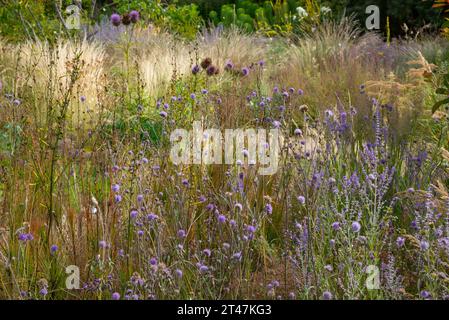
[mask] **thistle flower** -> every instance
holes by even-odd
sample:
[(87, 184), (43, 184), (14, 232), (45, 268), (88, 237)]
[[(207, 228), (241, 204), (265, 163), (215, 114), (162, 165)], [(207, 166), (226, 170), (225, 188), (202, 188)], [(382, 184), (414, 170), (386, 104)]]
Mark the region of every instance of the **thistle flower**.
[(121, 18), (119, 14), (115, 13), (113, 13), (110, 18), (111, 23), (115, 26), (117, 27), (119, 26), (121, 22)]
[(157, 263), (157, 259), (154, 257), (152, 257), (149, 262), (151, 264), (149, 265), (155, 266)]
[(112, 295), (112, 300), (120, 300), (120, 294), (118, 292), (114, 292)]
[(405, 242), (405, 239), (402, 237), (398, 237), (396, 241), (397, 246), (400, 247), (404, 246)]
[(205, 58), (200, 64), (203, 69), (206, 69), (211, 65), (212, 61), (210, 58)]
[(206, 71), (207, 75), (211, 76), (217, 74), (218, 74), (219, 71), (218, 68), (213, 65), (209, 65), (211, 66), (207, 67)]
[(44, 286), (39, 292), (40, 295), (42, 296), (46, 296), (48, 294), (48, 290), (46, 286)]
[(356, 221), (354, 221), (351, 226), (351, 230), (356, 233), (358, 233), (360, 231), (361, 227), (360, 223)]
[(168, 112), (162, 111), (158, 114), (162, 117), (165, 118), (166, 118), (168, 114), (166, 113)]
[(50, 248), (50, 253), (52, 254), (56, 253), (57, 249), (58, 251), (58, 246), (54, 244), (54, 246), (53, 244)]
[(145, 197), (141, 194), (140, 193), (137, 197), (137, 201), (140, 202), (142, 202), (144, 198)]
[(192, 68), (191, 72), (195, 75), (200, 72), (200, 67), (198, 65), (194, 65)]
[(297, 93), (299, 93), (297, 94), (301, 96), (305, 93), (304, 92), (302, 89), (298, 89)]
[(294, 131), (294, 134), (298, 136), (301, 136), (302, 134), (302, 130), (298, 128), (297, 127)]
[(225, 63), (225, 67), (224, 67), (226, 71), (229, 71), (233, 69), (234, 68), (234, 64), (229, 60)]
[(430, 246), (428, 242), (424, 240), (421, 240), (420, 242), (420, 246), (421, 250), (425, 251), (429, 249)]
[(176, 269), (175, 272), (176, 276), (180, 279), (182, 278), (183, 274), (183, 273), (180, 269)]
[(241, 211), (242, 211), (243, 207), (242, 204), (238, 203), (236, 203), (234, 207), (238, 210)]
[(305, 197), (303, 196), (298, 196), (297, 198), (300, 204), (303, 205), (305, 204)]
[(429, 292), (425, 290), (423, 290), (420, 292), (420, 296), (425, 299), (431, 298), (429, 297), (431, 296)]
[(118, 203), (122, 201), (122, 196), (118, 194), (116, 194), (114, 198), (116, 204), (117, 203)]
[(34, 238), (32, 234), (30, 233), (20, 233), (18, 237), (19, 241), (26, 242), (28, 241), (32, 241)]
[(199, 271), (202, 273), (204, 273), (208, 271), (209, 269), (206, 265), (202, 265), (199, 267)]
[(120, 185), (118, 184), (113, 184), (111, 188), (113, 192), (118, 192), (120, 189)]
[(211, 250), (209, 249), (204, 249), (203, 252), (207, 257), (210, 257), (211, 255)]
[(186, 234), (186, 233), (183, 229), (179, 229), (181, 230), (178, 230), (177, 235), (179, 238), (185, 238)]
[(218, 221), (221, 223), (225, 223), (226, 221), (226, 217), (223, 215), (221, 213), (218, 217)]
[(243, 76), (247, 76), (249, 73), (249, 68), (245, 67), (243, 68), (242, 68), (241, 72)]
[(268, 214), (272, 214), (273, 209), (271, 204), (269, 203), (268, 202), (265, 206), (265, 210)]
[(140, 18), (140, 13), (138, 11), (134, 10), (132, 10), (129, 14), (130, 19), (132, 23), (137, 23)]
[(332, 295), (329, 291), (325, 291), (324, 293), (323, 291), (323, 300), (332, 300), (333, 296)]
[(99, 241), (99, 246), (102, 250), (103, 249), (107, 247), (107, 242), (103, 240)]
[(85, 102), (86, 100), (86, 96), (82, 95), (81, 97), (80, 95), (80, 100), (81, 102)]
[(138, 213), (138, 211), (134, 209), (132, 211), (131, 209), (130, 216), (132, 219), (133, 219), (137, 217)]
[(131, 18), (129, 14), (127, 13), (126, 13), (122, 15), (122, 24), (126, 26), (130, 24), (131, 22)]
[(333, 224), (332, 222), (332, 226), (331, 224), (333, 230), (337, 231), (340, 230), (340, 223), (338, 222), (334, 222)]

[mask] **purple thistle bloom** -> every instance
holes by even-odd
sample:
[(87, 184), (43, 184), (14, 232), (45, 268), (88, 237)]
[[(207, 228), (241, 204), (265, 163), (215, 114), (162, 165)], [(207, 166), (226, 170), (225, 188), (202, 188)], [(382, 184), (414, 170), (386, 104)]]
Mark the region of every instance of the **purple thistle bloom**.
[(117, 27), (120, 25), (121, 21), (121, 16), (119, 14), (115, 13), (113, 13), (110, 18), (110, 20), (113, 25)]
[(243, 67), (241, 71), (243, 76), (247, 76), (249, 73), (249, 69), (247, 67)]
[(298, 128), (294, 130), (294, 134), (298, 136), (301, 136), (302, 134), (302, 130)]
[(237, 225), (236, 221), (232, 219), (229, 221), (230, 226), (232, 227), (236, 227)]
[(240, 211), (244, 210), (243, 209), (243, 208), (242, 204), (238, 203), (236, 203), (234, 207)]
[(183, 273), (180, 269), (176, 269), (175, 272), (176, 276), (180, 279), (181, 277), (182, 279)]
[(265, 206), (265, 210), (268, 214), (272, 214), (273, 209), (271, 204), (269, 203), (268, 202)]
[(81, 97), (80, 95), (80, 100), (81, 102), (85, 102), (86, 100), (86, 96), (82, 95)]
[(300, 204), (303, 205), (305, 204), (305, 197), (303, 196), (298, 196), (297, 198)]
[(405, 242), (405, 239), (402, 237), (398, 237), (396, 241), (397, 246), (400, 247), (404, 246)]
[(298, 89), (297, 93), (299, 93), (297, 94), (302, 96), (304, 93), (305, 92), (301, 89)]
[(204, 273), (208, 271), (209, 269), (206, 265), (202, 265), (199, 267), (199, 271), (202, 273)]
[(134, 10), (132, 10), (129, 14), (130, 19), (132, 23), (136, 23), (140, 19), (140, 15), (138, 11)]
[(281, 124), (279, 121), (275, 120), (274, 122), (273, 120), (273, 124), (274, 128), (280, 128)]
[(202, 89), (201, 92), (203, 94), (207, 94), (208, 92), (208, 90), (206, 89)]
[(226, 221), (226, 217), (223, 215), (221, 213), (218, 217), (218, 221), (221, 223), (225, 223)]
[(428, 242), (424, 240), (423, 240), (421, 241), (420, 242), (420, 246), (421, 250), (425, 251), (429, 249), (430, 246)]
[(180, 238), (184, 238), (186, 236), (186, 232), (182, 229), (180, 229), (179, 231), (178, 229), (177, 236)]
[(193, 93), (191, 93), (190, 96), (191, 99), (194, 100), (196, 99), (196, 95)]
[(154, 257), (152, 257), (149, 262), (150, 262), (150, 264), (154, 266), (155, 265), (157, 264), (157, 259)]
[(195, 74), (199, 73), (200, 69), (201, 68), (197, 65), (194, 65), (192, 68), (192, 74), (197, 75)]
[(145, 197), (141, 194), (140, 193), (137, 197), (137, 201), (140, 202), (142, 202), (144, 198)]
[(118, 203), (122, 201), (122, 196), (118, 194), (116, 195), (115, 196), (115, 202)]
[(420, 296), (425, 299), (431, 298), (429, 297), (431, 296), (429, 292), (425, 290), (423, 290), (420, 292)]
[(107, 244), (107, 242), (103, 240), (99, 241), (99, 247), (103, 249), (106, 248)]
[(114, 292), (112, 295), (112, 300), (120, 300), (120, 294), (118, 292)]
[(332, 229), (336, 231), (340, 230), (340, 224), (339, 222), (335, 222), (333, 223), (332, 224)]
[(166, 118), (168, 114), (166, 113), (168, 112), (162, 111), (158, 114), (162, 117), (165, 118)]
[(151, 213), (147, 215), (147, 220), (152, 221), (156, 219), (157, 219), (157, 215), (153, 214), (155, 213)]
[(58, 250), (58, 246), (54, 244), (50, 247), (50, 250), (51, 254), (57, 253), (55, 252)]
[(120, 185), (118, 184), (113, 184), (111, 188), (113, 192), (118, 192), (120, 189)]
[(361, 227), (360, 223), (356, 221), (354, 222), (353, 222), (351, 226), (351, 230), (356, 233), (358, 233), (360, 231)]
[(211, 255), (211, 250), (209, 249), (204, 249), (203, 252), (207, 257), (210, 257)]
[(226, 70), (228, 71), (233, 69), (234, 67), (233, 63), (229, 60), (225, 63), (225, 68), (224, 66), (225, 70)]
[(48, 292), (47, 287), (43, 287), (39, 292), (40, 295), (45, 296), (49, 293)]
[(332, 295), (329, 291), (325, 291), (324, 293), (323, 291), (323, 300), (332, 300)]
[(138, 211), (134, 209), (135, 210), (131, 210), (130, 215), (131, 218), (133, 219), (137, 217), (138, 213)]
[(255, 233), (256, 229), (256, 227), (251, 225), (247, 226), (247, 231), (252, 234)]

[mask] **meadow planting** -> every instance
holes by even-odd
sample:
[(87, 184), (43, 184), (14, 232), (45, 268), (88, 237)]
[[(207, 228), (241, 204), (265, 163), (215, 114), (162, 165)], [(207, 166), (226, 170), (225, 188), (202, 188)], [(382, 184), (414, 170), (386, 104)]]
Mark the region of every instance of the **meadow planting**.
[(309, 22), (300, 32), (285, 35), (285, 30), (276, 34), (265, 32), (268, 25), (222, 24), (219, 20), (188, 37), (174, 29), (148, 24), (139, 7), (117, 8), (90, 33), (69, 31), (50, 40), (35, 36), (17, 42), (1, 38), (0, 48), (0, 298), (5, 299), (387, 299), (449, 299), (449, 165), (448, 94), (449, 41), (437, 31), (412, 36), (386, 39), (381, 32), (369, 31), (352, 15)]

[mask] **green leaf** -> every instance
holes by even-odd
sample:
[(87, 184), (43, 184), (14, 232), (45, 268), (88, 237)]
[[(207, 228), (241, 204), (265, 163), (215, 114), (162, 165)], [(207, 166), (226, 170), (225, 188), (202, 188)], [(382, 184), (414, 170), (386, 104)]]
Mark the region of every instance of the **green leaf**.
[(445, 104), (449, 104), (449, 98), (446, 98), (446, 99), (439, 101), (437, 103), (436, 102), (432, 108), (432, 113), (436, 112), (441, 106)]
[(447, 88), (438, 88), (436, 91), (437, 94), (441, 94), (445, 95), (449, 94), (449, 89)]

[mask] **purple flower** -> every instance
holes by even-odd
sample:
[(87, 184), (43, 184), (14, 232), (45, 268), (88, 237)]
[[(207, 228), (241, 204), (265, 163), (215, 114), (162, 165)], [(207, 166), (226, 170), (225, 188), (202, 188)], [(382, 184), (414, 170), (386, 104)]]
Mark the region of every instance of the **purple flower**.
[(182, 278), (183, 274), (182, 270), (178, 269), (176, 269), (175, 272), (176, 275), (179, 279)]
[(138, 230), (137, 234), (140, 238), (141, 237), (144, 235), (144, 231), (142, 230)]
[(122, 201), (122, 196), (118, 194), (116, 195), (115, 196), (115, 202), (118, 203)]
[(360, 231), (361, 227), (360, 223), (356, 221), (354, 221), (351, 226), (351, 230), (356, 233), (358, 233)]
[(111, 188), (113, 192), (118, 192), (120, 189), (120, 185), (118, 184), (113, 184)]
[(107, 242), (103, 240), (99, 241), (99, 247), (103, 249), (106, 248), (107, 244)]
[(142, 202), (144, 198), (145, 197), (141, 194), (140, 193), (137, 197), (137, 201), (140, 202)]
[(247, 76), (249, 73), (249, 69), (247, 67), (243, 67), (241, 71), (243, 76)]
[(339, 222), (335, 222), (333, 223), (332, 224), (332, 229), (336, 231), (340, 230), (340, 224)]
[(168, 112), (162, 111), (158, 114), (162, 117), (165, 118), (166, 118), (168, 114), (166, 113)]
[(300, 204), (303, 205), (305, 204), (305, 197), (303, 196), (298, 196), (297, 198)]
[(152, 257), (149, 262), (150, 262), (150, 264), (154, 266), (155, 265), (157, 264), (157, 259), (154, 257)]
[(194, 65), (192, 68), (192, 74), (197, 75), (195, 74), (199, 73), (200, 69), (201, 68), (197, 65)]
[(242, 253), (241, 252), (237, 252), (233, 254), (232, 257), (234, 259), (240, 261), (242, 256)]
[(420, 242), (420, 246), (421, 250), (425, 251), (429, 249), (429, 245), (430, 246), (428, 242), (424, 240), (421, 240)]
[(425, 299), (431, 298), (429, 297), (431, 296), (429, 292), (425, 290), (423, 290), (420, 292), (420, 296)]
[(120, 294), (118, 292), (114, 292), (112, 295), (112, 300), (119, 300), (120, 298)]
[(132, 211), (131, 209), (130, 216), (132, 219), (133, 219), (137, 217), (138, 213), (138, 211), (134, 209)]
[(186, 236), (186, 232), (182, 229), (180, 229), (179, 231), (178, 229), (177, 236), (180, 238), (184, 238)]
[(301, 89), (297, 89), (299, 90), (297, 91), (298, 95), (303, 95), (304, 93), (305, 92)]
[(405, 239), (402, 237), (398, 237), (396, 241), (397, 246), (400, 247), (404, 246), (405, 242)]
[(271, 204), (269, 203), (268, 202), (265, 206), (265, 210), (268, 214), (272, 214), (273, 209)]
[(204, 273), (208, 271), (209, 269), (206, 265), (202, 265), (199, 267), (199, 271), (202, 273)]
[(302, 130), (298, 128), (294, 130), (294, 134), (298, 136), (301, 136), (302, 134)]
[(20, 233), (18, 236), (19, 241), (25, 242), (29, 241), (32, 241), (34, 238), (32, 234), (30, 233)]
[(203, 252), (207, 257), (210, 257), (211, 255), (211, 250), (209, 249), (204, 249)]
[(243, 207), (242, 204), (238, 203), (236, 203), (234, 207), (238, 210), (241, 211), (242, 211)]
[(226, 217), (223, 215), (221, 213), (218, 217), (218, 221), (221, 223), (225, 223), (226, 221)]
[(193, 93), (191, 93), (190, 96), (191, 99), (194, 100), (196, 99), (196, 95)]
[(40, 295), (45, 296), (49, 293), (48, 292), (47, 287), (43, 287), (39, 292)]
[(247, 231), (252, 234), (255, 233), (256, 229), (256, 227), (251, 225), (247, 226)]
[(80, 100), (81, 102), (85, 102), (86, 100), (86, 96), (82, 95), (81, 97), (80, 95)]
[(58, 250), (58, 246), (54, 244), (50, 247), (50, 250), (51, 254), (57, 253), (55, 252)]
[(110, 20), (113, 25), (117, 27), (120, 25), (121, 21), (121, 16), (119, 14), (115, 13), (113, 13), (110, 18)]
[(233, 63), (229, 60), (225, 63), (225, 68), (224, 66), (225, 70), (226, 70), (228, 71), (233, 69), (234, 67)]
[(331, 293), (329, 291), (325, 291), (324, 293), (323, 291), (323, 300), (332, 300), (332, 298), (333, 298)]
[(136, 23), (140, 18), (140, 15), (138, 11), (134, 10), (132, 10), (129, 14), (130, 19), (132, 23)]

